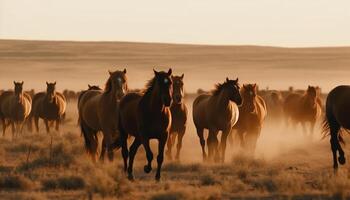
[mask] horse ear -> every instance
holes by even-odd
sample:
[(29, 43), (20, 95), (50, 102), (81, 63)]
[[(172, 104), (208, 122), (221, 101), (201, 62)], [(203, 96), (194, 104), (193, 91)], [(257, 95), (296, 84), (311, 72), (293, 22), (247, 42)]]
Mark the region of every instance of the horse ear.
[(228, 76), (227, 78), (226, 76), (226, 82), (230, 81), (229, 80)]
[(109, 69), (108, 71), (109, 75), (112, 75), (112, 73)]
[(257, 89), (257, 84), (255, 82), (253, 85), (254, 90), (255, 89)]
[(14, 84), (16, 84), (16, 81), (13, 81)]
[(49, 84), (46, 80), (46, 85), (50, 85)]
[(21, 84), (22, 86), (24, 83), (24, 81), (22, 81)]
[(172, 73), (172, 69), (170, 68), (169, 68), (168, 73), (169, 77)]
[(91, 88), (91, 86), (92, 85), (88, 84), (88, 88)]
[(155, 75), (158, 75), (158, 73), (153, 67), (153, 71)]
[(238, 76), (235, 81), (237, 84), (239, 80), (238, 78)]
[(181, 76), (181, 79), (185, 78), (184, 77), (184, 72)]
[(56, 85), (56, 81), (52, 84)]
[(127, 71), (126, 68), (124, 68), (123, 72), (125, 75)]

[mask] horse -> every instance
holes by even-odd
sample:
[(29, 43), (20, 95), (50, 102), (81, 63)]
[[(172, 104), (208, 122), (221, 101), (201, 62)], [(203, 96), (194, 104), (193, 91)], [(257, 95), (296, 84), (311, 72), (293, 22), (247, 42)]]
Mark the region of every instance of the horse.
[(241, 147), (248, 151), (250, 155), (254, 153), (256, 146), (257, 140), (261, 132), (262, 127), (264, 119), (266, 118), (267, 112), (266, 104), (263, 98), (257, 94), (257, 84), (244, 84), (241, 90), (241, 94), (243, 98), (243, 102), (239, 109), (239, 118), (236, 124), (232, 129), (237, 130), (237, 134), (239, 137)]
[[(349, 119), (350, 111), (350, 86), (345, 85), (341, 85), (336, 87), (330, 91), (327, 97), (326, 101), (325, 112), (326, 110), (325, 118), (323, 122), (323, 130), (324, 136), (330, 135), (330, 142), (333, 158), (333, 167), (335, 173), (338, 169), (338, 160), (341, 165), (344, 165), (346, 161), (344, 152), (340, 143), (342, 143), (345, 145), (342, 134), (341, 128), (348, 130), (350, 130), (350, 117)], [(337, 161), (337, 151), (339, 152), (339, 156)]]
[(310, 122), (310, 132), (309, 136), (311, 137), (314, 131), (314, 127), (317, 120), (321, 117), (322, 111), (322, 104), (321, 100), (319, 96), (318, 88), (313, 86), (308, 86), (307, 90), (303, 95), (298, 93), (292, 93), (287, 96), (284, 102), (283, 108), (285, 115), (287, 126), (289, 121), (292, 121), (292, 123), (295, 127), (299, 123), (301, 123), (303, 130), (304, 134), (307, 134), (305, 123)]
[(108, 152), (108, 157), (111, 162), (113, 159), (113, 142), (119, 137), (118, 122), (119, 103), (121, 99), (126, 93), (128, 90), (127, 84), (126, 69), (119, 71), (109, 72), (109, 77), (106, 83), (103, 91), (94, 89), (85, 91), (80, 95), (78, 103), (79, 117), (80, 122), (79, 123), (84, 138), (86, 151), (91, 157), (94, 162), (96, 160), (98, 143), (97, 133), (101, 131), (103, 135), (102, 145), (100, 157), (100, 160), (103, 161), (107, 148)]
[(14, 91), (3, 92), (0, 97), (0, 115), (3, 126), (3, 136), (5, 136), (6, 128), (11, 123), (13, 138), (15, 137), (16, 133), (22, 133), (24, 123), (27, 119), (31, 111), (32, 101), (31, 97), (27, 93), (23, 92), (23, 86), (24, 82), (14, 82)]
[(182, 145), (182, 140), (186, 130), (187, 114), (188, 113), (187, 108), (184, 102), (183, 103), (184, 93), (184, 81), (183, 83), (184, 74), (180, 75), (182, 76), (171, 76), (173, 83), (173, 90), (172, 99), (173, 99), (172, 103), (170, 107), (172, 118), (172, 122), (167, 143), (167, 152), (166, 152), (168, 159), (172, 160), (172, 148), (175, 143), (176, 138), (177, 136), (177, 149), (175, 159), (179, 160), (180, 153)]
[(55, 121), (55, 131), (59, 131), (60, 122), (63, 118), (65, 114), (66, 108), (66, 100), (63, 94), (56, 91), (56, 82), (51, 83), (45, 82), (47, 87), (46, 92), (40, 92), (36, 94), (33, 98), (33, 107), (31, 115), (31, 119), (34, 119), (35, 129), (36, 127), (36, 132), (39, 132), (39, 118), (43, 119), (46, 127), (46, 132), (50, 134), (50, 129), (49, 122)]
[[(102, 89), (97, 85), (92, 85), (88, 84), (88, 89), (86, 90), (82, 90), (84, 91), (79, 92), (77, 105), (78, 112), (79, 110), (79, 108), (83, 102), (81, 102), (81, 100), (85, 93), (88, 91), (94, 90), (95, 91), (102, 91)], [(78, 123), (76, 124), (80, 125), (80, 120), (79, 116), (81, 115), (78, 115)], [(85, 100), (90, 98), (84, 98)], [(89, 94), (93, 94), (95, 93), (91, 93)]]
[[(152, 166), (153, 154), (150, 147), (150, 139), (158, 139), (158, 145), (157, 168), (155, 179), (159, 181), (161, 177), (161, 169), (164, 157), (164, 150), (171, 126), (172, 120), (170, 108), (172, 100), (172, 78), (171, 80), (172, 69), (170, 68), (167, 72), (154, 70), (154, 77), (147, 82), (146, 89), (143, 94), (139, 93), (129, 93), (121, 100), (120, 105), (119, 128), (121, 136), (121, 140), (122, 154), (124, 162), (124, 171), (128, 173), (128, 178), (133, 181), (133, 166), (134, 158), (141, 143), (146, 151), (146, 155), (148, 162), (144, 167), (144, 172), (149, 174), (152, 170)], [(129, 135), (133, 136), (135, 138), (129, 150), (127, 146), (127, 139)], [(126, 162), (129, 156), (129, 164)]]
[[(202, 150), (203, 160), (206, 161), (207, 159), (207, 155), (205, 149), (205, 142), (203, 133), (204, 129), (208, 129), (209, 132), (207, 140), (208, 150), (208, 161), (215, 157), (215, 161), (219, 161), (224, 162), (226, 145), (227, 138), (232, 128), (238, 120), (239, 116), (239, 111), (238, 106), (242, 104), (242, 99), (239, 91), (240, 89), (238, 82), (238, 78), (235, 80), (231, 80), (227, 78), (225, 82), (221, 84), (217, 84), (215, 90), (210, 94), (204, 94), (200, 95), (194, 100), (193, 105), (193, 119), (197, 132), (200, 142)], [(222, 131), (221, 139), (220, 144), (221, 155), (219, 155), (219, 146), (217, 136), (219, 131)]]

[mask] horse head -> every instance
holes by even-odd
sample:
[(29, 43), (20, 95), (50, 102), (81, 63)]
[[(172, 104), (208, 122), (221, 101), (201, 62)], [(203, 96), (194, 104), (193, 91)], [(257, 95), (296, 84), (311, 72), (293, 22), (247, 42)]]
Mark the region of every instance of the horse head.
[(173, 93), (172, 98), (174, 103), (179, 104), (181, 104), (184, 96), (184, 81), (183, 83), (184, 74), (180, 75), (182, 76), (171, 76), (171, 77), (173, 84)]
[(311, 86), (309, 85), (306, 91), (307, 101), (307, 103), (311, 106), (312, 106), (316, 105), (317, 101), (318, 92), (318, 88), (313, 86)]
[(222, 83), (223, 89), (225, 89), (227, 92), (229, 100), (235, 102), (239, 107), (242, 103), (242, 99), (241, 95), (239, 91), (240, 91), (240, 87), (238, 83), (238, 78), (234, 80), (230, 80), (229, 78), (226, 78), (226, 80), (223, 85)]
[(50, 103), (52, 103), (56, 94), (56, 81), (52, 83), (46, 82), (47, 87), (46, 94), (47, 97)]
[(172, 71), (171, 67), (167, 72), (162, 71), (158, 72), (155, 70), (153, 70), (155, 75), (155, 83), (157, 86), (160, 96), (162, 103), (167, 107), (169, 107), (170, 106), (172, 102), (173, 86), (173, 82), (171, 77)]
[(23, 82), (18, 82), (14, 81), (14, 91), (17, 102), (18, 101), (19, 103), (23, 94), (23, 86), (24, 82), (22, 81)]
[(257, 85), (255, 84), (244, 84), (243, 87), (242, 91), (244, 102), (244, 104), (250, 113), (252, 113), (256, 110), (255, 99), (257, 95)]
[(126, 69), (122, 70), (124, 71), (120, 71), (118, 70), (113, 72), (109, 71), (109, 74), (110, 76), (107, 82), (105, 91), (106, 90), (108, 92), (113, 92), (111, 93), (115, 94), (116, 99), (119, 100), (126, 94), (128, 90), (126, 73)]

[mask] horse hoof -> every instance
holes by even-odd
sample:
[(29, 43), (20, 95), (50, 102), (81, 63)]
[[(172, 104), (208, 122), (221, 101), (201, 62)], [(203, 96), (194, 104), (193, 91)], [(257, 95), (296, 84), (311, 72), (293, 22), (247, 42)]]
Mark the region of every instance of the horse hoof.
[(152, 171), (152, 167), (147, 165), (145, 165), (144, 168), (144, 172), (146, 173), (150, 173)]
[(160, 182), (160, 175), (158, 176), (156, 176), (155, 179), (157, 182)]
[(134, 176), (131, 174), (128, 175), (128, 180), (133, 181), (134, 181)]
[(344, 165), (346, 161), (345, 157), (344, 156), (340, 156), (339, 155), (338, 160), (341, 165)]

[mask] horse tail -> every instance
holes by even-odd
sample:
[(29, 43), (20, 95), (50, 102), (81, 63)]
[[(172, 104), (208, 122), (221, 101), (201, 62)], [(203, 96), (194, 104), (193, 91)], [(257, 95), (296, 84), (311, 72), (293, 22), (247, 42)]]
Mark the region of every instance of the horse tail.
[[(326, 111), (322, 126), (322, 135), (323, 135), (322, 139), (323, 139), (331, 135), (332, 134), (340, 132), (339, 133), (339, 135), (335, 136), (341, 143), (345, 144), (345, 142), (342, 136), (342, 132), (341, 129), (339, 132), (340, 127), (340, 125), (337, 121), (336, 118), (333, 113), (330, 105), (329, 104), (327, 101), (325, 111)], [(336, 131), (331, 131), (333, 130), (338, 130)]]
[(98, 142), (97, 131), (96, 131), (91, 128), (82, 120), (80, 122), (80, 126), (82, 134), (84, 137), (85, 145), (85, 149), (88, 154), (94, 159), (96, 158), (97, 152)]

